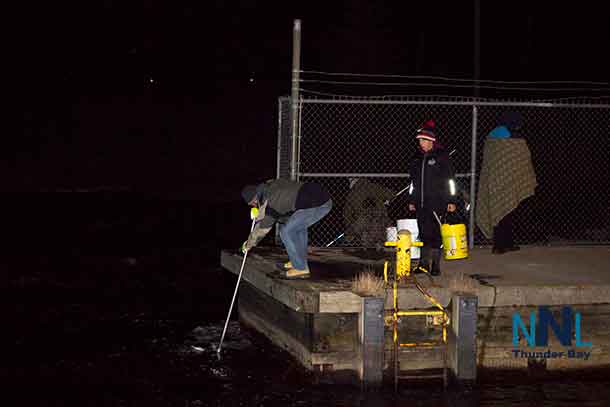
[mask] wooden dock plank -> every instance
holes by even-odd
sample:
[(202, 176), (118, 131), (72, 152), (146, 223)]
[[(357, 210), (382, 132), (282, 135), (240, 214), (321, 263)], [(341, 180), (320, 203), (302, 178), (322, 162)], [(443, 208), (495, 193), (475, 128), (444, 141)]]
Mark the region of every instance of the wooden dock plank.
[[(308, 286), (303, 284), (297, 285), (297, 283), (303, 283), (304, 281), (281, 280), (272, 276), (273, 272), (268, 263), (252, 256), (246, 260), (246, 265), (242, 274), (242, 278), (264, 293), (274, 298), (295, 311), (312, 313), (319, 312), (319, 294)], [(228, 270), (235, 274), (239, 273), (243, 257), (223, 251), (221, 254), (221, 265)]]
[[(452, 277), (461, 272), (472, 283), (468, 290), (477, 296), (480, 307), (557, 305), (566, 304), (577, 305), (609, 303), (610, 299), (610, 268), (606, 273), (603, 266), (594, 272), (589, 282), (581, 273), (570, 273), (572, 277), (562, 276), (555, 282), (549, 274), (544, 282), (541, 277), (536, 277), (535, 283), (517, 279), (504, 264), (501, 268), (490, 269), (491, 262), (498, 259), (479, 250), (473, 254), (473, 258), (455, 262), (445, 261), (443, 274), (433, 279), (426, 275), (417, 275), (418, 282), (443, 306), (448, 306), (452, 296), (459, 288), (453, 287)], [(352, 279), (362, 270), (370, 270), (382, 276), (384, 259), (392, 260), (392, 255), (344, 250), (315, 249), (310, 256), (312, 275), (309, 279), (297, 281), (280, 280), (273, 278), (275, 262), (285, 261), (286, 257), (279, 248), (259, 248), (247, 261), (245, 278), (263, 291), (296, 310), (307, 312), (355, 312), (359, 304), (358, 297), (351, 292)], [(522, 263), (514, 256), (502, 257), (513, 263), (520, 276), (527, 267), (534, 267), (533, 271), (553, 269), (552, 259), (545, 259), (544, 252), (535, 248), (521, 251)], [(399, 308), (404, 310), (430, 308), (431, 304), (417, 289), (404, 283), (399, 286)], [(237, 275), (242, 257), (222, 251), (221, 261), (224, 267)], [(606, 261), (608, 249), (598, 248), (588, 250), (600, 257), (599, 263)], [(386, 297), (386, 310), (392, 307), (391, 289)], [(561, 259), (565, 261), (577, 261), (581, 257), (572, 256)], [(368, 254), (374, 258), (367, 259)]]
[[(242, 278), (263, 292), (296, 311), (314, 313), (356, 313), (360, 311), (361, 302), (359, 296), (351, 292), (351, 280), (334, 279), (330, 281), (317, 279), (308, 280), (288, 280), (279, 278), (279, 274), (274, 271), (274, 262), (254, 254), (247, 259)], [(242, 262), (243, 256), (223, 251), (221, 255), (221, 265), (234, 274), (238, 274)]]

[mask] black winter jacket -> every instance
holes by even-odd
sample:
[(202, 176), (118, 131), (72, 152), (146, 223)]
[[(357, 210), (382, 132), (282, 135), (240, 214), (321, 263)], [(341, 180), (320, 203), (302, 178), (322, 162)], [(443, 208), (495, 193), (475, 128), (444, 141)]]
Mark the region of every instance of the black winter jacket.
[(422, 208), (430, 206), (434, 208), (442, 208), (451, 203), (456, 203), (457, 186), (455, 182), (453, 169), (448, 155), (441, 149), (436, 149), (426, 153), (419, 151), (411, 161), (410, 170), (410, 175), (412, 183), (409, 195), (409, 203), (415, 204), (416, 208)]

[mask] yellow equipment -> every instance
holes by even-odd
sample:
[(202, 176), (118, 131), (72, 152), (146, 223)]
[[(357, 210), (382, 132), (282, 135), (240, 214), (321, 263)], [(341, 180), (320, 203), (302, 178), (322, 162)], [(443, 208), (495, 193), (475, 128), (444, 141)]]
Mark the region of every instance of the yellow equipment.
[[(414, 246), (423, 246), (423, 242), (412, 241), (410, 231), (402, 229), (398, 233), (398, 240), (395, 242), (385, 242), (385, 246), (392, 247), (396, 247), (396, 261), (394, 279), (392, 283), (393, 301), (392, 319), (393, 335), (394, 379), (395, 393), (398, 389), (398, 380), (401, 378), (422, 378), (425, 376), (419, 375), (415, 376), (399, 375), (398, 354), (400, 348), (430, 347), (441, 346), (443, 357), (443, 373), (440, 375), (426, 375), (427, 378), (442, 378), (444, 387), (447, 385), (447, 328), (450, 322), (449, 315), (443, 306), (433, 297), (414, 279), (413, 282), (418, 291), (437, 309), (433, 310), (422, 310), (400, 311), (398, 304), (398, 284), (403, 277), (409, 277), (411, 269), (410, 249)], [(407, 343), (400, 343), (398, 336), (398, 322), (401, 317), (407, 317), (410, 316), (430, 316), (442, 326), (442, 335), (439, 341), (433, 342)], [(384, 278), (386, 285), (389, 285), (388, 278), (388, 262), (386, 261), (384, 265)], [(460, 226), (458, 225), (446, 225), (449, 226)]]
[(443, 245), (444, 256), (446, 260), (464, 259), (468, 257), (468, 244), (465, 224), (441, 224), (441, 233)]
[(385, 246), (392, 247), (396, 247), (396, 276), (399, 281), (402, 278), (410, 275), (411, 262), (410, 253), (411, 246), (423, 246), (423, 242), (412, 241), (411, 234), (409, 230), (400, 230), (398, 233), (398, 240), (394, 242), (391, 241), (385, 242)]

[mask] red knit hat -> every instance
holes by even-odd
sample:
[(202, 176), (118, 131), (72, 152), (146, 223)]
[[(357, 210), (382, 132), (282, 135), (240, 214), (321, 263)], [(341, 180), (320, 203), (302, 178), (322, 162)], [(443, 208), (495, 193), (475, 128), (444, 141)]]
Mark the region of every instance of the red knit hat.
[(432, 120), (427, 120), (429, 121), (425, 122), (423, 126), (417, 130), (416, 139), (424, 139), (429, 140), (435, 142), (437, 141), (437, 137), (435, 131), (435, 122)]

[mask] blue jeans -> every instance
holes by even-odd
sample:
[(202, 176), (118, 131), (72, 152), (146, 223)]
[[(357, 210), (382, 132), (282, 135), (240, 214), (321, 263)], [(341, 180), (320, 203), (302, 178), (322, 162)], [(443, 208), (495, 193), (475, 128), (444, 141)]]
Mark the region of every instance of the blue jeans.
[(332, 200), (329, 200), (321, 206), (305, 209), (300, 209), (294, 212), (285, 224), (279, 224), (279, 234), (288, 254), (290, 261), (295, 269), (303, 270), (307, 268), (308, 228), (320, 220), (329, 213), (332, 207)]

